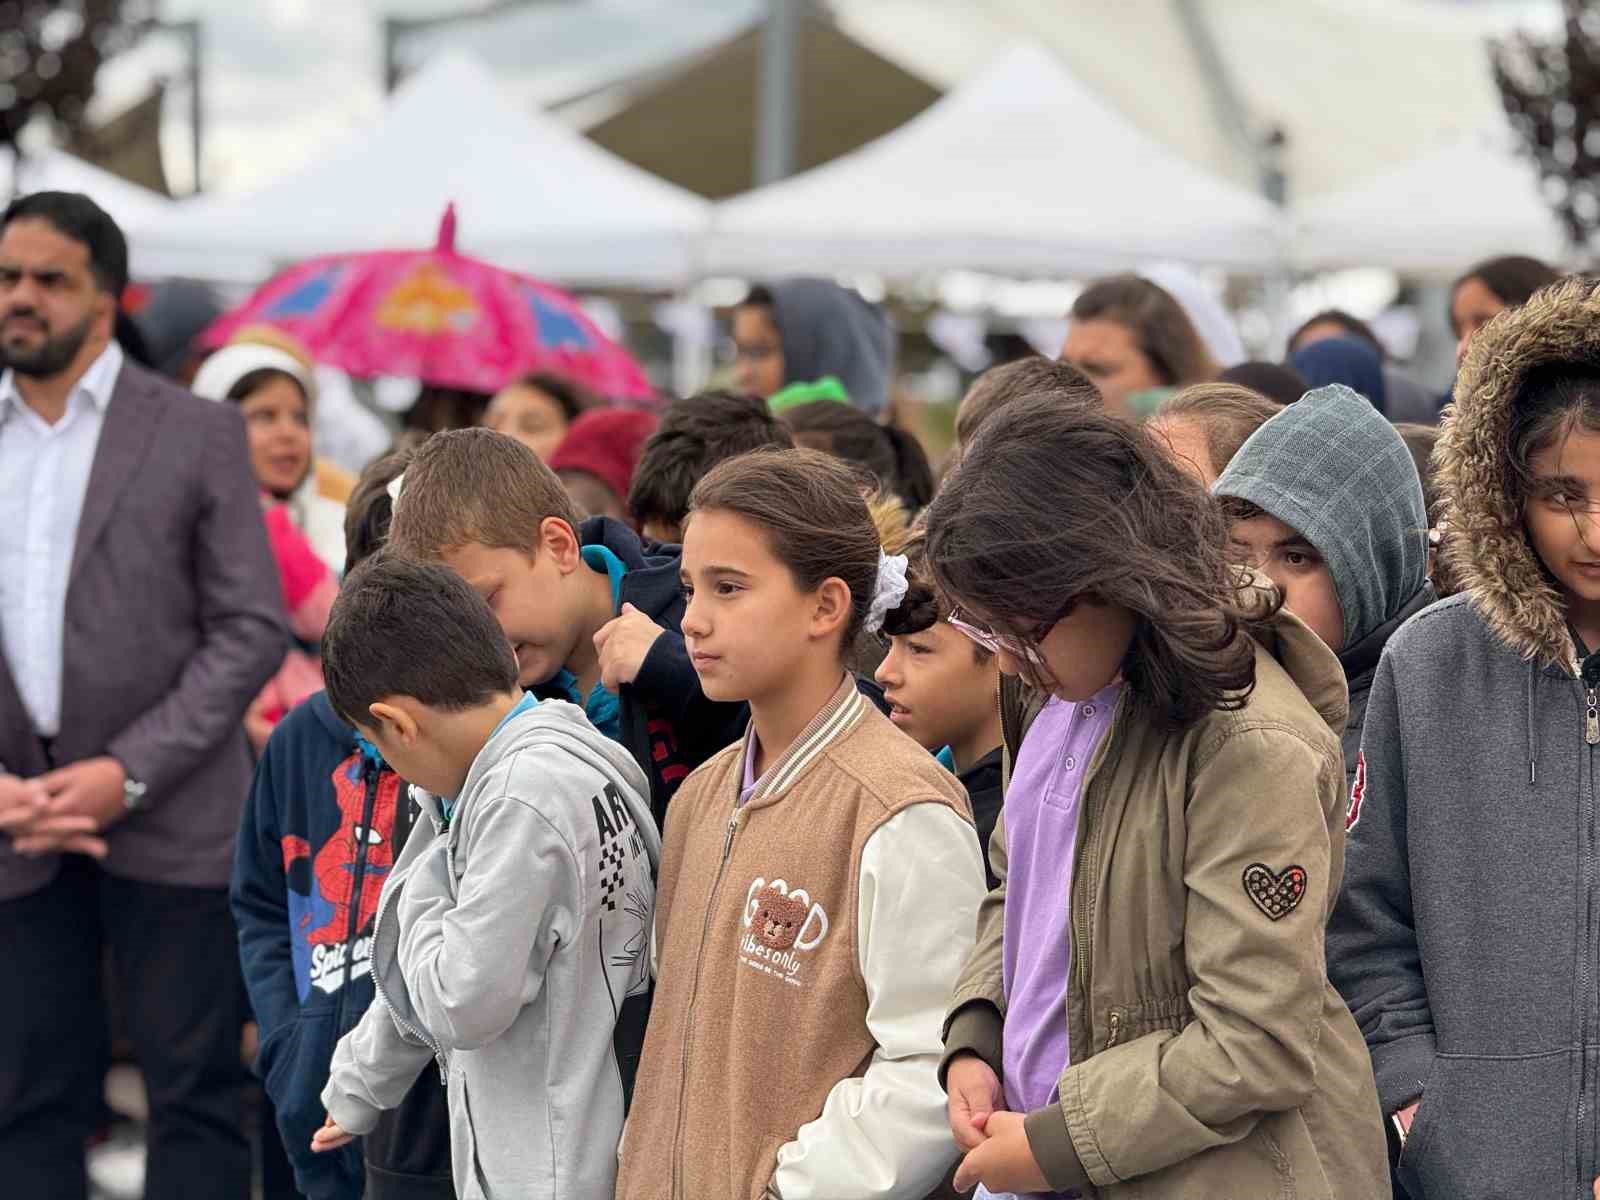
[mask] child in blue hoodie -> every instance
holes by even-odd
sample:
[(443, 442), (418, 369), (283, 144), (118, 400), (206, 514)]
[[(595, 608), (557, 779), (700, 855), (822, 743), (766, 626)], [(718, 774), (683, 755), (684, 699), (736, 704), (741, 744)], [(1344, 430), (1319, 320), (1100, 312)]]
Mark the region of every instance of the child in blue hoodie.
[[(311, 1136), (324, 1119), (320, 1093), (326, 1083), (334, 1046), (358, 1021), (374, 998), (369, 966), (373, 920), (382, 886), (410, 829), (412, 813), (404, 782), (387, 766), (375, 748), (335, 714), (324, 692), (318, 692), (283, 718), (266, 746), (246, 805), (237, 846), (231, 894), (245, 979), (262, 1038), (257, 1060), (300, 1191), (311, 1200), (355, 1200), (363, 1195), (363, 1161), (359, 1144), (322, 1156), (309, 1151)], [(349, 566), (354, 566), (382, 544), (391, 510), (385, 486), (404, 467), (400, 456), (389, 456), (370, 467), (352, 498), (346, 528)], [(451, 1195), (448, 1173), (437, 1182)]]

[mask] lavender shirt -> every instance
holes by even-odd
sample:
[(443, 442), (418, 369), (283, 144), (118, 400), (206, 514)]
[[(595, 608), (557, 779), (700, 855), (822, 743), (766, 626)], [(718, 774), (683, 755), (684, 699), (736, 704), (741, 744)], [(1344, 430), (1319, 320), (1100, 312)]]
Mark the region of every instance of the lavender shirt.
[(752, 731), (747, 741), (741, 785), (736, 807), (742, 808), (751, 798), (759, 782), (755, 772), (758, 742)]
[(1071, 963), (1070, 897), (1082, 785), (1091, 758), (1108, 728), (1121, 684), (1117, 681), (1081, 705), (1051, 698), (1033, 723), (1020, 750), (1004, 803), (1008, 867), (1003, 928), (1003, 979), (1007, 1004), (1003, 1037), (1003, 1081), (1008, 1109), (1025, 1114), (1056, 1101), (1059, 1076), (1071, 1061), (1065, 1001)]

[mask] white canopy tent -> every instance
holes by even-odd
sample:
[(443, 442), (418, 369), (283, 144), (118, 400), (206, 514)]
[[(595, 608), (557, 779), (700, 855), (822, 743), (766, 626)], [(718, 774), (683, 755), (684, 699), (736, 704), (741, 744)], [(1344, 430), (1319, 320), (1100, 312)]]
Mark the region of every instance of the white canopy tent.
[[(1487, 39), (1524, 27), (1543, 35), (1561, 30), (1561, 5), (1552, 0), (1465, 4), (1451, 0), (1295, 0), (1120, 0), (1110, 5), (1055, 0), (831, 0), (819, 5), (851, 39), (940, 90), (951, 90), (980, 71), (998, 49), (1025, 38), (1047, 47), (1080, 80), (1157, 141), (1211, 174), (1254, 187), (1258, 170), (1221, 118), (1211, 70), (1182, 12), (1206, 32), (1255, 132), (1278, 127), (1287, 137), (1283, 160), (1292, 202), (1300, 202), (1343, 188), (1362, 173), (1401, 165), (1423, 146), (1434, 146), (1504, 118), (1487, 54)], [(588, 130), (631, 102), (653, 75), (694, 64), (719, 44), (761, 24), (765, 0), (588, 0), (580, 4), (513, 6), (486, 17), (407, 36), (400, 55), (407, 64), (424, 61), (446, 44), (470, 47), (524, 96)]]
[(790, 179), (725, 201), (716, 208), (708, 262), (714, 270), (746, 274), (871, 272), (896, 277), (960, 268), (1024, 275), (1091, 273), (1171, 260), (1243, 270), (1270, 269), (1280, 261), (1281, 217), (1264, 198), (1208, 175), (1157, 144), (1070, 75), (1052, 54), (1034, 43), (1017, 45), (905, 126), (848, 155)]
[(1376, 263), (1405, 274), (1451, 278), (1474, 261), (1504, 253), (1528, 254), (1556, 263), (1571, 256), (1565, 233), (1542, 195), (1534, 164), (1514, 152), (1507, 131), (1453, 140), (1402, 165), (1301, 207), (1295, 244), (1295, 265), (1314, 270)]
[(544, 279), (582, 285), (674, 286), (696, 273), (695, 250), (709, 220), (706, 202), (605, 152), (552, 118), (524, 111), (504, 98), (486, 70), (472, 59), (450, 56), (435, 60), (405, 83), (375, 126), (310, 166), (250, 195), (205, 197), (182, 203), (133, 238), (133, 269), (144, 277), (183, 275), (222, 281), (255, 281), (282, 264), (325, 253), (430, 246), (445, 206), (453, 200), (460, 214), (460, 249)]
[(942, 88), (971, 76), (993, 48), (1020, 36), (1035, 39), (1055, 53), (1076, 77), (1163, 145), (1216, 176), (1253, 187), (1259, 172), (1221, 117), (1210, 68), (1180, 16), (1186, 8), (1208, 35), (1254, 133), (1277, 128), (1287, 137), (1282, 159), (1291, 204), (1338, 190), (1365, 173), (1402, 164), (1418, 151), (1504, 119), (1490, 67), (1488, 39), (1520, 27), (1547, 34), (1561, 30), (1561, 6), (1549, 0), (1472, 4), (1433, 0), (1245, 0), (1133, 0), (1064, 6), (1060, 0), (843, 0), (833, 6), (842, 28), (864, 45)]
[(11, 196), (40, 191), (63, 191), (87, 194), (114, 219), (127, 235), (131, 236), (176, 206), (165, 196), (130, 182), (59, 149), (50, 148), (19, 156), (13, 151), (0, 157), (0, 195)]

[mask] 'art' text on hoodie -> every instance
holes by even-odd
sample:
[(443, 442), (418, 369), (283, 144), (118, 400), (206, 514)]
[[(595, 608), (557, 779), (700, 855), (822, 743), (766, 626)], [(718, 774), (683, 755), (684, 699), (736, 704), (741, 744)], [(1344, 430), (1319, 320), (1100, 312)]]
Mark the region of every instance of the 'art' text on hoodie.
[(1245, 443), (1214, 484), (1214, 494), (1248, 501), (1301, 534), (1327, 563), (1343, 616), (1343, 641), (1339, 656), (1349, 686), (1350, 712), (1343, 740), (1347, 785), (1354, 785), (1369, 690), (1382, 648), (1401, 624), (1436, 599), (1427, 578), (1427, 518), (1422, 486), (1409, 450), (1396, 430), (1371, 404), (1346, 386), (1334, 384), (1314, 390), (1267, 421)]
[(459, 1199), (609, 1197), (615, 1181), (616, 1148), (649, 998), (649, 940), (660, 842), (648, 806), (644, 776), (627, 752), (597, 732), (573, 704), (548, 701), (526, 705), (503, 721), (477, 756), (447, 819), (439, 797), (415, 792), (423, 811), (379, 903), (371, 962), (378, 1001), (336, 1050), (324, 1100), (329, 1114), (348, 1132), (366, 1132), (434, 1058), (447, 1076), (455, 1186)]
[(1420, 1101), (1398, 1169), (1412, 1200), (1498, 1200), (1503, 1197), (1590, 1197), (1600, 1166), (1600, 868), (1597, 858), (1596, 773), (1600, 766), (1600, 737), (1589, 734), (1587, 715), (1600, 700), (1577, 676), (1563, 600), (1527, 538), (1506, 449), (1519, 394), (1531, 371), (1561, 363), (1591, 364), (1600, 356), (1600, 290), (1576, 277), (1497, 317), (1472, 340), (1437, 452), (1450, 569), (1466, 590), (1423, 611), (1392, 637), (1376, 670), (1363, 739), (1364, 771), (1350, 802), (1346, 882), (1328, 932), (1329, 969), (1365, 1035), (1386, 1113)]

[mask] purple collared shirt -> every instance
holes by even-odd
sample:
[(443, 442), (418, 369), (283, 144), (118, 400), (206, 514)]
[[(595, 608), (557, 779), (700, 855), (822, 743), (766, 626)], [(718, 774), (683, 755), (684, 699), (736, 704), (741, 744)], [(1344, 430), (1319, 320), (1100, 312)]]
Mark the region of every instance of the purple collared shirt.
[(1003, 1082), (1008, 1109), (1023, 1114), (1057, 1101), (1058, 1078), (1072, 1060), (1065, 1006), (1071, 961), (1070, 897), (1083, 782), (1092, 756), (1108, 729), (1122, 684), (1115, 682), (1082, 704), (1051, 699), (1031, 726), (1019, 753), (1004, 803), (1008, 867), (1003, 929), (1003, 979), (1007, 1004), (1003, 1036)]
[(742, 808), (751, 798), (760, 780), (755, 773), (755, 763), (759, 743), (752, 730), (747, 740), (740, 794), (736, 806)]

